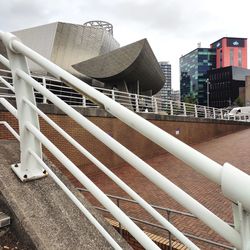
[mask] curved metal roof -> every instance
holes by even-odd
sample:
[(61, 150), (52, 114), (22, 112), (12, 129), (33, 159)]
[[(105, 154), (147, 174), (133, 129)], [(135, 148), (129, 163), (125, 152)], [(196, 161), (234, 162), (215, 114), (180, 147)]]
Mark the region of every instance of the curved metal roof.
[(106, 83), (112, 83), (116, 84), (119, 88), (118, 84), (124, 84), (124, 80), (130, 89), (136, 89), (137, 83), (139, 80), (140, 87), (140, 91), (145, 91), (152, 90), (152, 94), (156, 93), (163, 87), (164, 83), (164, 77), (163, 73), (155, 56), (147, 40), (144, 39), (128, 45), (112, 51), (106, 54), (72, 65), (72, 67), (81, 73), (87, 76)]

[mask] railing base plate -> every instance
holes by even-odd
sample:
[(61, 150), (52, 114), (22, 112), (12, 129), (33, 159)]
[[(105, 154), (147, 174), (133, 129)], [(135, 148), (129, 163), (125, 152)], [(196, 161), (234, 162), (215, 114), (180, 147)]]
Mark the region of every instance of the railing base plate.
[(40, 169), (33, 171), (25, 171), (25, 172), (21, 169), (21, 165), (20, 163), (18, 164), (13, 164), (12, 163), (11, 168), (18, 177), (22, 182), (25, 182), (42, 178), (47, 176), (49, 174), (44, 170), (38, 170)]
[(0, 228), (2, 228), (6, 226), (9, 226), (10, 224), (10, 217), (4, 213), (2, 212), (0, 212)]

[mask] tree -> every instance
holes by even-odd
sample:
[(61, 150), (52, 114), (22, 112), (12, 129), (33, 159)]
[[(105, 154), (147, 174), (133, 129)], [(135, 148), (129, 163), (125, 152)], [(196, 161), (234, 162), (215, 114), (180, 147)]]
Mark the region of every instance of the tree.
[(190, 93), (184, 97), (183, 101), (186, 103), (197, 104), (197, 97), (192, 93)]
[(239, 95), (234, 101), (234, 105), (241, 107), (244, 105), (244, 104), (241, 98), (240, 97)]

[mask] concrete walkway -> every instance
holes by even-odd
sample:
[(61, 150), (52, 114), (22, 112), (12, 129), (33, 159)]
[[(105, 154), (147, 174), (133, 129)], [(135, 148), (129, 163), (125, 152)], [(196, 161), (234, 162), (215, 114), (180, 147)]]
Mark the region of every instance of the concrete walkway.
[[(217, 215), (227, 221), (232, 222), (232, 215), (231, 202), (221, 195), (220, 187), (211, 182), (171, 155), (167, 153), (151, 159), (146, 160), (150, 165), (192, 196)], [(250, 174), (250, 128), (239, 132), (215, 139), (194, 146), (194, 148), (216, 161), (222, 164), (228, 162), (237, 167)], [(170, 197), (164, 193), (129, 165), (125, 164), (113, 171), (138, 193), (150, 203), (157, 205), (182, 211), (187, 211), (178, 204)], [(182, 231), (189, 233), (215, 241), (230, 245), (222, 239), (205, 225), (195, 219), (191, 219), (183, 216), (173, 215), (171, 218), (175, 225)], [(129, 197), (107, 177), (101, 173), (90, 177), (105, 193), (126, 197)], [(155, 222), (151, 217), (136, 205), (121, 203), (122, 208), (132, 216), (153, 222)], [(223, 249), (205, 244), (200, 244), (202, 249)], [(87, 195), (91, 202), (96, 203), (93, 198)], [(237, 182), (231, 184), (237, 186)], [(157, 231), (163, 235), (164, 232)]]
[[(0, 210), (11, 216), (11, 228), (28, 250), (45, 250), (49, 249), (58, 250), (86, 250), (111, 250), (113, 248), (104, 238), (99, 232), (72, 202), (50, 176), (42, 179), (25, 183), (20, 182), (11, 169), (10, 165), (19, 161), (19, 146), (16, 141), (0, 140)], [(47, 163), (54, 172), (74, 194), (88, 211), (94, 216), (105, 229), (116, 241), (120, 245), (122, 249), (130, 250), (132, 249), (125, 241), (89, 204), (86, 200), (62, 174), (54, 166)], [(0, 242), (0, 250), (2, 248)]]

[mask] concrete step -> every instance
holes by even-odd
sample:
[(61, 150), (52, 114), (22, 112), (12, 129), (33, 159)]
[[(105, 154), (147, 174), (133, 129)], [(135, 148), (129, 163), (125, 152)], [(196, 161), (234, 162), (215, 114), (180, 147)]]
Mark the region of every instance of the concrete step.
[(0, 228), (2, 228), (6, 226), (10, 225), (10, 216), (9, 216), (4, 213), (0, 211)]

